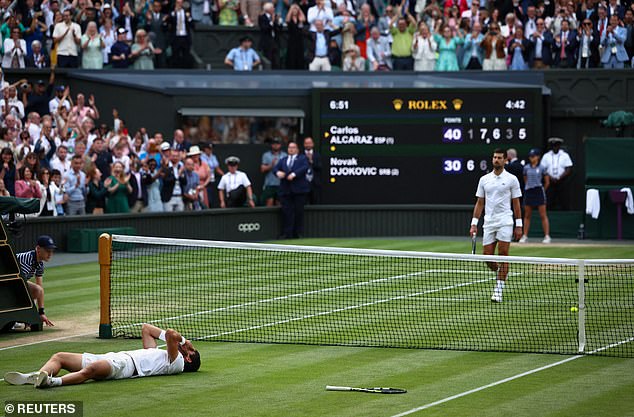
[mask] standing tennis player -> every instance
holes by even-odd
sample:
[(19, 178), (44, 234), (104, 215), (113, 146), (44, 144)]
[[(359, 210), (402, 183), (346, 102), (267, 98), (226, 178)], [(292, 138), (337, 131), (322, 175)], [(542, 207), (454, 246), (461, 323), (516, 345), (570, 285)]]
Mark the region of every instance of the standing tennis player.
[[(497, 245), (498, 255), (506, 257), (509, 253), (510, 243), (513, 238), (519, 239), (522, 235), (522, 226), (521, 209), (519, 200), (522, 195), (518, 178), (504, 170), (505, 161), (507, 156), (505, 151), (501, 149), (495, 149), (492, 156), (493, 171), (481, 177), (479, 181), (476, 194), (477, 200), (474, 208), (470, 231), (471, 236), (477, 233), (477, 226), (484, 207), (485, 212), (483, 228), (483, 255), (493, 255)], [(502, 293), (508, 273), (508, 263), (487, 262), (488, 267), (492, 270), (497, 272), (497, 278), (491, 301), (496, 302), (502, 302)]]
[[(195, 350), (191, 342), (180, 335), (177, 331), (170, 329), (166, 331), (149, 324), (143, 324), (142, 331), (142, 338), (143, 348), (129, 351), (113, 352), (98, 355), (89, 353), (73, 353), (59, 352), (54, 354), (43, 366), (39, 371), (29, 373), (9, 372), (4, 375), (5, 381), (13, 385), (33, 384), (38, 388), (54, 387), (58, 386), (80, 384), (90, 379), (100, 380), (111, 379), (122, 379), (161, 375), (170, 375), (185, 372), (196, 372), (200, 366), (200, 358), (199, 351)], [(157, 348), (156, 338), (166, 342), (167, 350)], [(55, 376), (63, 369), (70, 372), (61, 377)]]

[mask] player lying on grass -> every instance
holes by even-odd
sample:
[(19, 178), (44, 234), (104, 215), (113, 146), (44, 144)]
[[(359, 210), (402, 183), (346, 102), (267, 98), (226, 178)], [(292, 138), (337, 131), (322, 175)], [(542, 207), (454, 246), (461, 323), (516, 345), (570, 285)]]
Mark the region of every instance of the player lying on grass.
[[(11, 371), (4, 376), (5, 381), (13, 385), (33, 384), (38, 388), (53, 387), (57, 386), (79, 384), (91, 379), (99, 380), (110, 379), (122, 379), (160, 375), (170, 375), (185, 372), (196, 372), (200, 366), (200, 358), (199, 351), (195, 350), (191, 342), (180, 335), (177, 331), (170, 329), (166, 331), (149, 324), (144, 324), (142, 328), (142, 337), (143, 349), (108, 353), (99, 355), (88, 353), (73, 353), (59, 352), (53, 355), (43, 366), (39, 371), (26, 374)], [(166, 341), (167, 350), (158, 349), (156, 339)], [(70, 372), (61, 377), (56, 377), (62, 368)]]

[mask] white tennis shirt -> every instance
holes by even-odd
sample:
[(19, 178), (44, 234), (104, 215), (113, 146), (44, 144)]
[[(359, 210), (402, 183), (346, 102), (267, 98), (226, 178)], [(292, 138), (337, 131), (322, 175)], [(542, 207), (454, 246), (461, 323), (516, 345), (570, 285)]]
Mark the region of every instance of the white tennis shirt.
[(158, 375), (166, 375), (182, 373), (184, 369), (184, 359), (180, 351), (173, 362), (169, 362), (168, 352), (166, 350), (155, 348), (150, 348), (120, 352), (130, 356), (134, 363), (139, 377)]
[(485, 205), (484, 228), (507, 226), (512, 226), (514, 223), (513, 214), (511, 206), (511, 198), (518, 198), (522, 195), (517, 177), (503, 169), (501, 174), (497, 175), (493, 172), (485, 175), (480, 178), (477, 189), (476, 197), (485, 199)]

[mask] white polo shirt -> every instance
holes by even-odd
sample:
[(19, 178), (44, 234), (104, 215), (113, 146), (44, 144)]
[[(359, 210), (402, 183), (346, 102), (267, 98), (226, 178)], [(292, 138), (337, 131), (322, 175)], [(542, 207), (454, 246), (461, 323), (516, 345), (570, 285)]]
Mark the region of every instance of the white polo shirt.
[(167, 375), (181, 373), (184, 369), (184, 359), (180, 351), (174, 361), (170, 363), (168, 353), (166, 350), (155, 348), (149, 348), (147, 349), (142, 349), (120, 352), (121, 353), (129, 355), (132, 359), (136, 368), (138, 376), (141, 377), (157, 375)]
[(217, 188), (220, 190), (225, 190), (226, 192), (230, 192), (236, 189), (241, 185), (248, 188), (251, 184), (247, 176), (244, 172), (238, 170), (235, 174), (228, 172), (222, 176)]
[(573, 165), (572, 161), (568, 153), (560, 149), (556, 154), (551, 150), (544, 155), (541, 161), (541, 165), (543, 165), (546, 170), (547, 175), (556, 180), (560, 178), (564, 174), (565, 170)]
[(485, 175), (480, 178), (477, 189), (476, 197), (485, 199), (485, 205), (484, 228), (494, 228), (504, 226), (512, 226), (514, 222), (511, 204), (512, 198), (518, 198), (522, 195), (517, 177), (503, 169), (501, 174), (497, 175), (493, 172)]
[[(65, 36), (60, 41), (57, 46), (57, 54), (64, 56), (78, 56), (78, 47), (74, 39), (82, 35), (81, 28), (77, 23), (71, 22), (71, 28)], [(60, 22), (55, 25), (54, 30), (53, 37), (58, 37), (63, 35), (69, 27), (65, 22)]]

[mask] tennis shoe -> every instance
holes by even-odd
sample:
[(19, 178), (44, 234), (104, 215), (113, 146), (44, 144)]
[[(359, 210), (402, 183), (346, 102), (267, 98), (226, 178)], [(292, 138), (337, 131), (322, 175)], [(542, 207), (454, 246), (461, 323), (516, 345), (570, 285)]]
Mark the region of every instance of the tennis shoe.
[(35, 384), (39, 372), (24, 373), (16, 372), (7, 372), (4, 376), (4, 380), (8, 383), (12, 385), (18, 385)]
[(502, 301), (502, 295), (496, 292), (495, 291), (491, 298), (491, 301), (495, 303), (501, 303)]
[(542, 243), (546, 244), (550, 244), (551, 242), (551, 237), (548, 235), (546, 235), (542, 241)]
[(524, 235), (519, 239), (518, 243), (526, 243), (528, 241), (528, 237), (525, 235)]
[(50, 387), (52, 386), (50, 380), (51, 379), (46, 371), (41, 371), (36, 374), (36, 380), (34, 386), (37, 388), (45, 388)]

